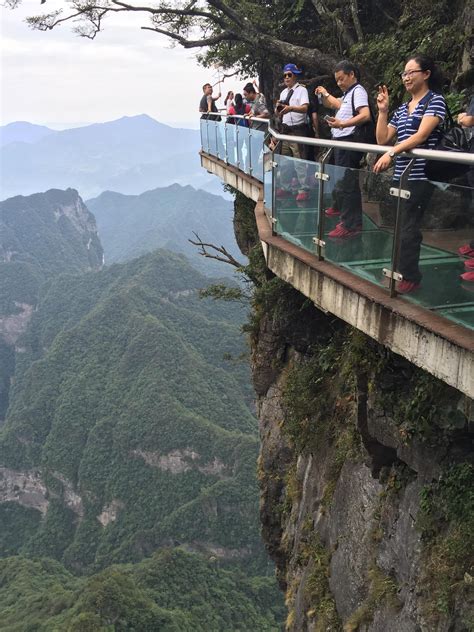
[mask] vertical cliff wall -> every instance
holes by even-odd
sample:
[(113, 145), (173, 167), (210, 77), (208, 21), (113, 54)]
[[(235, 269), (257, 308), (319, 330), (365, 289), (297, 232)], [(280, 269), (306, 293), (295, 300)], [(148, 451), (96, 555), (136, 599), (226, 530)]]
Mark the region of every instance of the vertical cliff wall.
[(258, 276), (249, 328), (252, 348), (252, 366), (260, 426), (261, 445), (258, 470), (261, 489), (261, 519), (264, 541), (277, 566), (280, 585), (286, 595), (288, 631), (362, 631), (371, 632), (461, 631), (474, 629), (473, 568), (474, 535), (473, 452), (474, 411), (472, 401), (336, 319), (317, 310), (306, 298), (265, 270), (251, 220), (251, 203), (237, 194), (235, 224), (238, 241), (250, 256), (251, 266)]

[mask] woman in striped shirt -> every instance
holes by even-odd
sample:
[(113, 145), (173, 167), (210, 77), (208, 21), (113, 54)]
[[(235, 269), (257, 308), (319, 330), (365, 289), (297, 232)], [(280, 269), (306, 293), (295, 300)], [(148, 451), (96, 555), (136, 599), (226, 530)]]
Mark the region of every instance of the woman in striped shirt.
[[(397, 142), (392, 151), (383, 154), (374, 167), (374, 171), (378, 173), (388, 169), (396, 155), (415, 148), (431, 149), (435, 147), (441, 138), (440, 124), (444, 120), (446, 112), (446, 104), (441, 92), (441, 76), (433, 61), (423, 54), (417, 54), (409, 58), (401, 75), (405, 87), (411, 98), (397, 109), (388, 123), (389, 97), (386, 86), (380, 86), (377, 101), (379, 113), (376, 130), (377, 143), (383, 145), (389, 144), (396, 138)], [(401, 294), (417, 290), (420, 286), (422, 276), (419, 267), (419, 258), (422, 239), (421, 224), (424, 211), (430, 200), (434, 188), (425, 175), (425, 159), (416, 159), (408, 176), (407, 188), (410, 192), (410, 199), (403, 202), (401, 239), (398, 271), (402, 274), (403, 280), (398, 283), (397, 289)], [(394, 180), (399, 181), (410, 160), (409, 158), (396, 158)]]

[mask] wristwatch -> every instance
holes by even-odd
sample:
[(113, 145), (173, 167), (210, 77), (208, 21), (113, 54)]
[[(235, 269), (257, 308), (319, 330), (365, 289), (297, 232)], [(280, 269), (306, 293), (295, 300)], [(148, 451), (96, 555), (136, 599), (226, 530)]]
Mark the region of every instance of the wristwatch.
[(323, 93), (323, 97), (325, 98), (329, 97), (329, 93), (327, 92), (325, 93)]
[(396, 155), (394, 151), (393, 150), (389, 152), (388, 153), (388, 154), (392, 160), (396, 157)]

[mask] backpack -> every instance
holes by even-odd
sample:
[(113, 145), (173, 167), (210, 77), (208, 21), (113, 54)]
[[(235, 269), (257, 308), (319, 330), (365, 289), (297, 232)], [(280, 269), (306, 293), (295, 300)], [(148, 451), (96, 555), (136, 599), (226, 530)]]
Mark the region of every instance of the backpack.
[[(446, 102), (446, 110), (447, 116), (444, 121), (439, 127), (442, 135), (438, 143), (433, 149), (436, 150), (454, 152), (465, 152), (470, 153), (474, 152), (474, 147), (473, 138), (468, 139), (467, 135), (462, 126), (454, 121), (448, 106)], [(427, 159), (425, 167), (425, 174), (428, 179), (437, 182), (442, 182), (447, 183), (451, 180), (462, 176), (468, 173), (472, 165), (466, 164), (431, 160)], [(431, 100), (431, 97), (424, 106), (423, 115), (426, 110)]]
[[(356, 126), (353, 135), (354, 142), (373, 144), (377, 144), (375, 132), (376, 119), (369, 99), (368, 104), (370, 115), (370, 120), (361, 125)], [(355, 86), (352, 92), (352, 113), (353, 117), (357, 115), (354, 104), (354, 94), (356, 86)]]

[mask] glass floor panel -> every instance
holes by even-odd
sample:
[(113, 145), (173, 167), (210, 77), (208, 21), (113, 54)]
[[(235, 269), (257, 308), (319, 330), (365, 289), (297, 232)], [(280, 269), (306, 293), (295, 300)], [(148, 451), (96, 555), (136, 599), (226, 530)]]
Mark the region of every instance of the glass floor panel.
[[(474, 329), (474, 283), (462, 281), (459, 276), (465, 271), (463, 258), (444, 250), (422, 244), (420, 255), (420, 268), (424, 277), (420, 289), (402, 297), (408, 300), (443, 316), (467, 328)], [(325, 217), (325, 259), (377, 285), (387, 287), (389, 281), (383, 276), (382, 269), (391, 267), (391, 259), (393, 240), (393, 233), (379, 228), (368, 216), (364, 215), (362, 233), (346, 240), (327, 238), (327, 234), (340, 221), (339, 217)], [(317, 235), (317, 203), (310, 209), (307, 201), (305, 208), (297, 207), (294, 201), (288, 201), (288, 205), (285, 209), (279, 208), (276, 230), (285, 239), (314, 254), (318, 251), (312, 239)]]
[(420, 268), (423, 275), (422, 284), (420, 289), (406, 296), (408, 300), (432, 309), (454, 307), (458, 308), (474, 302), (474, 283), (464, 282), (459, 276), (465, 271), (462, 259), (453, 255), (436, 260), (425, 260), (420, 262)]
[[(467, 305), (463, 307), (443, 309), (435, 312), (467, 328), (474, 329), (474, 301), (471, 305)], [(472, 291), (474, 298), (474, 287)]]

